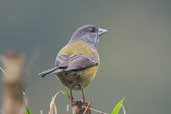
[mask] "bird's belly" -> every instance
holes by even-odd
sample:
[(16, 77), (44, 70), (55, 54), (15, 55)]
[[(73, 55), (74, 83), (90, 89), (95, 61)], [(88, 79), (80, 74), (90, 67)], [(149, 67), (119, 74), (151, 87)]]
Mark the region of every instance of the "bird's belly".
[(74, 71), (62, 72), (58, 74), (58, 76), (62, 83), (69, 88), (76, 90), (78, 90), (82, 88), (87, 87), (90, 82), (94, 79), (97, 71), (98, 66), (94, 66), (83, 70), (78, 71)]

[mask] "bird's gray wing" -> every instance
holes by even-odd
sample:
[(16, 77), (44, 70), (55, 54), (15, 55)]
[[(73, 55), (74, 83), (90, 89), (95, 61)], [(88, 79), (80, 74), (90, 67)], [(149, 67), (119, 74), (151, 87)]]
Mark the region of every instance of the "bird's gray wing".
[(66, 68), (68, 66), (68, 62), (70, 58), (70, 55), (66, 54), (61, 54), (57, 55), (55, 62), (55, 66), (58, 66), (60, 68)]
[(93, 66), (97, 65), (99, 63), (99, 59), (98, 55), (94, 54), (90, 55), (78, 54), (69, 55), (65, 54), (61, 54), (56, 57), (55, 66), (58, 66), (59, 68), (65, 70), (63, 71), (79, 70), (87, 68)]
[(54, 67), (49, 69), (41, 72), (42, 73), (37, 74), (39, 75), (43, 77), (44, 77), (52, 73), (58, 69), (58, 67), (56, 66)]
[(57, 55), (55, 63), (55, 66), (47, 70), (43, 71), (42, 72), (37, 75), (39, 75), (43, 77), (47, 76), (48, 75), (52, 75), (58, 72), (64, 71), (62, 70), (66, 68), (67, 68), (68, 64), (69, 57), (70, 56), (66, 55), (62, 54), (64, 55)]
[(88, 55), (78, 54), (80, 55), (75, 55), (71, 56), (68, 62), (68, 65), (66, 69), (65, 70), (65, 71), (78, 70), (86, 69), (87, 68), (98, 65), (98, 58), (96, 56), (92, 55)]
[(48, 70), (44, 71), (38, 74), (41, 75), (43, 77), (47, 76), (45, 75), (49, 75), (52, 74), (50, 75), (56, 74), (63, 71), (67, 71), (80, 70), (88, 68), (92, 66), (94, 66), (98, 65), (99, 61), (98, 57), (94, 55), (82, 55), (84, 54), (72, 55), (63, 54), (61, 55), (57, 55), (55, 63), (55, 66), (52, 68)]

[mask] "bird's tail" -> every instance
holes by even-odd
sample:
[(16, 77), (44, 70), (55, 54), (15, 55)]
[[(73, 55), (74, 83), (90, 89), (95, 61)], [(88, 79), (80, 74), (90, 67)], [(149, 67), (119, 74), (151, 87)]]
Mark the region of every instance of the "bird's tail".
[(57, 66), (50, 69), (44, 71), (38, 74), (42, 77), (44, 77), (48, 75), (53, 75), (59, 72), (60, 71), (62, 71), (57, 67)]

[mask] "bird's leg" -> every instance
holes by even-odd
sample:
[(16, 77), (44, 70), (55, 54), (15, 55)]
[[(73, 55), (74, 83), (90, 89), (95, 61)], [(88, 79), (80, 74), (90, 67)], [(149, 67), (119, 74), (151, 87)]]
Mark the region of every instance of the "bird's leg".
[(70, 94), (71, 100), (71, 104), (73, 104), (74, 98), (73, 99), (72, 89), (70, 87)]
[(85, 97), (83, 88), (81, 87), (82, 99), (84, 103), (85, 101)]

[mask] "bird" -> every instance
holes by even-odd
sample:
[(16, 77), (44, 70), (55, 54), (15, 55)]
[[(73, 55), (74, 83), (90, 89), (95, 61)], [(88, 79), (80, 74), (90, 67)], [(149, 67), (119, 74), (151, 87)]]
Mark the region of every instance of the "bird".
[(49, 75), (56, 75), (62, 83), (65, 86), (69, 88), (70, 92), (71, 100), (72, 104), (74, 100), (72, 92), (73, 90), (77, 90), (81, 91), (82, 95), (82, 99), (84, 103), (85, 101), (84, 88), (88, 86), (91, 81), (95, 78), (100, 62), (99, 54), (97, 49), (100, 41), (101, 36), (108, 31), (108, 30), (97, 26), (92, 24), (87, 24), (89, 25), (83, 25), (74, 31), (70, 39), (66, 45), (59, 51), (56, 57), (55, 63), (53, 67), (38, 74), (41, 75), (39, 76), (45, 77)]

